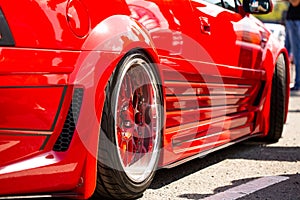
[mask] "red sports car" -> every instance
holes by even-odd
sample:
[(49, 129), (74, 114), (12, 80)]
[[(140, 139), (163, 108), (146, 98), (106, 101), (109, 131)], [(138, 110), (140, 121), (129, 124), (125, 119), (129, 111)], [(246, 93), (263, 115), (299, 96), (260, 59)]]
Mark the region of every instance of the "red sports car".
[(0, 0), (0, 114), (0, 198), (19, 195), (60, 196), (74, 198), (104, 197), (108, 198), (127, 199), (139, 197), (147, 189), (157, 168), (171, 167), (240, 141), (254, 137), (259, 137), (269, 142), (276, 142), (281, 136), (287, 112), (289, 89), (289, 71), (287, 51), (279, 45), (262, 23), (250, 14), (264, 14), (272, 11), (272, 0), (244, 0), (242, 5), (239, 0), (110, 0), (106, 1), (90, 0)]

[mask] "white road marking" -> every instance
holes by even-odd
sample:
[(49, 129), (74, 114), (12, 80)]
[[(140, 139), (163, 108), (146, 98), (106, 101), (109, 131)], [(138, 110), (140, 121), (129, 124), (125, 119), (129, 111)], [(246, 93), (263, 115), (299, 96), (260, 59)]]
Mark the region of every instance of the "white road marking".
[(249, 182), (235, 187), (229, 189), (225, 191), (206, 198), (203, 199), (205, 200), (235, 200), (260, 190), (281, 182), (289, 179), (289, 177), (279, 176), (270, 176), (268, 177), (263, 177)]

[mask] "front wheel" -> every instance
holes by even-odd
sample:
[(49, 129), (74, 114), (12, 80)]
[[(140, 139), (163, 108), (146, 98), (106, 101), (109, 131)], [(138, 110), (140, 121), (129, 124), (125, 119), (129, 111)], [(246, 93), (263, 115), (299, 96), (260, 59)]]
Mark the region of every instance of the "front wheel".
[(120, 62), (112, 76), (106, 88), (106, 99), (102, 115), (98, 159), (97, 187), (94, 195), (114, 199), (130, 199), (140, 197), (149, 185), (150, 185), (157, 167), (160, 153), (163, 117), (162, 100), (161, 90), (159, 78), (155, 69), (148, 58), (141, 51), (133, 51), (126, 55)]
[(271, 101), (270, 106), (270, 127), (269, 132), (265, 139), (266, 139), (267, 142), (272, 142), (270, 143), (276, 142), (280, 139), (282, 135), (285, 118), (286, 104), (286, 90), (287, 86), (285, 62), (284, 56), (281, 54), (278, 58), (273, 76), (272, 83)]

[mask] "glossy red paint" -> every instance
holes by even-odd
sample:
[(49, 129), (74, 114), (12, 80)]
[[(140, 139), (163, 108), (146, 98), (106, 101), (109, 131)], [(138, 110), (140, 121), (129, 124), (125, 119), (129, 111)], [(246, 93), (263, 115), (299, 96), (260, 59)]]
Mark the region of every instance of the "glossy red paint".
[(81, 37), (85, 37), (88, 33), (90, 29), (90, 20), (88, 12), (86, 8), (82, 2), (78, 0), (72, 0), (68, 2), (67, 9), (67, 20), (71, 29), (76, 36)]
[[(281, 53), (287, 61), (287, 51), (283, 49), (270, 37), (270, 33), (259, 20), (243, 11), (238, 12), (202, 0), (109, 0), (99, 6), (99, 1), (93, 0), (6, 1), (0, 0), (0, 7), (8, 24), (15, 43), (13, 47), (0, 47), (0, 106), (1, 110), (0, 131), (0, 196), (25, 194), (46, 193), (79, 198), (89, 198), (96, 188), (96, 170), (99, 132), (107, 83), (119, 62), (131, 49), (141, 49), (155, 64), (163, 87), (164, 115), (163, 146), (159, 166), (164, 167), (251, 135), (265, 136), (269, 130), (270, 97), (275, 63)], [(77, 90), (82, 90), (83, 94), (75, 125), (74, 134), (66, 151), (59, 151), (54, 149), (66, 123), (68, 112), (72, 107)], [(289, 67), (286, 63), (287, 83), (289, 82)], [(286, 104), (288, 105), (288, 88)]]
[[(0, 129), (4, 130), (8, 128), (14, 130), (25, 130), (46, 131), (53, 130), (55, 126), (56, 122), (57, 116), (60, 112), (59, 108), (60, 108), (64, 98), (64, 86), (50, 87), (28, 87), (24, 86), (19, 88), (7, 88), (3, 87), (0, 91), (1, 99), (0, 108), (2, 111), (3, 116), (0, 122)], [(48, 99), (51, 98), (51, 101)]]

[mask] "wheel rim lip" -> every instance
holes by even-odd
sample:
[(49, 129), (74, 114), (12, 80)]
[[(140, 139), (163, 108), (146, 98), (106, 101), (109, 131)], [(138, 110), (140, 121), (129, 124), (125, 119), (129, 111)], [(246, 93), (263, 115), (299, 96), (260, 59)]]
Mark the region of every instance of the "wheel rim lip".
[[(151, 67), (146, 61), (141, 58), (135, 58), (129, 61), (124, 67), (124, 69), (121, 74), (118, 78), (119, 81), (117, 83), (115, 92), (115, 97), (116, 103), (114, 108), (115, 130), (115, 134), (117, 150), (118, 157), (121, 165), (122, 169), (130, 180), (137, 183), (140, 183), (148, 179), (150, 175), (155, 169), (159, 154), (159, 150), (160, 146), (159, 142), (161, 137), (160, 131), (162, 127), (161, 118), (161, 111), (159, 105), (161, 101), (158, 97), (159, 90), (157, 86), (158, 84), (157, 80), (153, 71), (154, 70), (147, 70)], [(151, 154), (150, 158), (147, 163), (143, 165), (143, 169), (136, 173), (137, 168), (132, 168), (131, 166), (127, 167), (124, 165), (123, 160), (121, 153), (120, 154), (121, 149), (119, 145), (117, 121), (118, 113), (118, 105), (121, 87), (125, 76), (132, 67), (141, 67), (144, 74), (150, 82), (151, 88), (153, 91), (153, 97), (150, 97), (152, 101), (156, 101), (150, 105), (156, 105), (155, 109), (156, 113), (156, 123), (155, 140), (153, 140), (153, 147), (151, 152), (147, 152), (146, 154)], [(153, 136), (153, 130), (152, 132), (151, 139)]]

